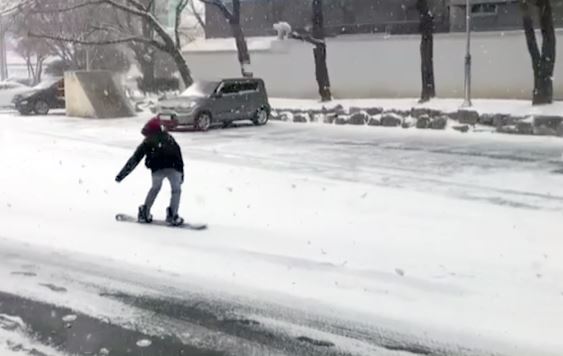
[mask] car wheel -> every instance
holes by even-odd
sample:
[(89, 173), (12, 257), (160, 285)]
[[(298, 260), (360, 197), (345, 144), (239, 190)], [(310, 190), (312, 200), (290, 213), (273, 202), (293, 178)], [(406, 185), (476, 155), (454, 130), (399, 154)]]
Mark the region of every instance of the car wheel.
[(39, 115), (47, 115), (49, 111), (50, 108), (48, 103), (44, 101), (40, 100), (36, 102), (34, 106), (34, 112)]
[(198, 115), (195, 121), (195, 125), (196, 130), (201, 131), (206, 131), (210, 128), (212, 120), (211, 116), (208, 112), (203, 112)]
[(269, 118), (269, 113), (266, 109), (262, 108), (260, 109), (259, 109), (255, 115), (255, 118), (252, 120), (255, 125), (260, 126), (264, 125), (268, 122)]

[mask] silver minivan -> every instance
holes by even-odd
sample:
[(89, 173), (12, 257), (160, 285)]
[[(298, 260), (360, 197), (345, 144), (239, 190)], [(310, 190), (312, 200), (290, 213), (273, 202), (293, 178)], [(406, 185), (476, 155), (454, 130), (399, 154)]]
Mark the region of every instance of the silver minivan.
[(156, 111), (161, 115), (170, 115), (178, 126), (192, 126), (199, 131), (206, 131), (214, 124), (220, 123), (226, 126), (237, 120), (250, 120), (256, 125), (263, 125), (268, 122), (271, 109), (263, 80), (251, 78), (241, 78), (237, 79), (226, 79), (219, 81), (196, 81), (182, 93), (178, 96), (159, 101)]

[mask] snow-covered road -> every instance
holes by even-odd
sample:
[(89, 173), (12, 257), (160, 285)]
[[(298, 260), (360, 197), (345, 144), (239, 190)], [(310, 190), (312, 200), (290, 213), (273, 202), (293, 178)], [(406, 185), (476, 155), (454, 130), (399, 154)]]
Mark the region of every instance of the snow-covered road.
[[(2, 171), (0, 190), (0, 237), (60, 251), (63, 257), (79, 253), (101, 263), (106, 259), (149, 270), (159, 270), (177, 276), (178, 280), (205, 287), (212, 293), (249, 297), (287, 307), (300, 307), (349, 322), (367, 324), (380, 330), (459, 346), (460, 354), (465, 348), (509, 355), (558, 355), (563, 346), (558, 335), (563, 326), (563, 182), (562, 140), (557, 138), (505, 136), (487, 133), (427, 132), (397, 129), (275, 123), (259, 128), (249, 126), (199, 133), (176, 133), (188, 164), (182, 211), (188, 219), (209, 222), (210, 231), (197, 233), (117, 223), (111, 220), (115, 212), (133, 212), (144, 196), (149, 174), (141, 167), (119, 186), (112, 179), (141, 139), (139, 130), (145, 118), (97, 121), (72, 119), (58, 116), (22, 118), (0, 113), (0, 164)], [(167, 199), (161, 196), (153, 212), (162, 215)], [(337, 347), (366, 355), (348, 343), (335, 341)], [(0, 291), (13, 292), (14, 284), (2, 284)]]

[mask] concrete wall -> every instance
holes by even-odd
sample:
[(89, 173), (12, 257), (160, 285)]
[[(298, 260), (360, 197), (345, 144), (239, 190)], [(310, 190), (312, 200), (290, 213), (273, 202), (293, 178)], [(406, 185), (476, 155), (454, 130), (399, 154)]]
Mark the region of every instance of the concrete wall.
[(108, 118), (127, 117), (134, 116), (134, 111), (129, 102), (121, 85), (112, 72), (106, 71), (76, 71), (72, 72), (65, 72), (65, 90), (66, 112), (67, 116), (89, 118)]
[[(327, 39), (328, 63), (334, 96), (338, 98), (369, 97), (419, 97), (421, 83), (420, 76), (419, 35), (408, 35), (387, 37), (379, 35), (353, 35)], [(530, 59), (522, 31), (508, 32), (481, 32), (473, 34), (472, 50), (473, 56), (473, 96), (477, 98), (512, 98), (527, 99), (531, 97), (533, 78)], [(318, 98), (314, 72), (312, 45), (293, 40), (279, 41), (274, 39), (268, 49), (251, 50), (252, 68), (256, 76), (265, 80), (270, 96), (302, 98)], [(463, 34), (440, 34), (435, 37), (435, 69), (437, 92), (440, 97), (462, 97), (463, 93), (465, 38)], [(224, 49), (215, 48), (211, 51), (186, 49), (186, 57), (195, 77), (199, 79), (215, 79), (221, 77), (236, 77), (240, 74), (234, 45)], [(563, 99), (563, 66), (556, 63), (555, 78), (555, 94), (558, 99)], [(559, 62), (563, 61), (563, 46), (558, 46), (557, 55)], [(558, 43), (563, 43), (563, 30), (557, 30)], [(223, 40), (206, 40), (211, 41), (227, 41)]]

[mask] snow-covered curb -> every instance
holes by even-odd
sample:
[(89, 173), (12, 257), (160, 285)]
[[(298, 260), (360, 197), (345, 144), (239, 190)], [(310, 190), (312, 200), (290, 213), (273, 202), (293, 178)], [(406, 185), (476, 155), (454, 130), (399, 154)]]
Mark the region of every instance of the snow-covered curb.
[(389, 99), (383, 100), (371, 99), (335, 101), (327, 104), (308, 100), (271, 99), (273, 108), (272, 119), (299, 123), (316, 122), (339, 125), (358, 125), (379, 126), (427, 129), (443, 129), (450, 127), (461, 132), (467, 132), (471, 129), (480, 126), (488, 127), (502, 133), (534, 135), (540, 135), (563, 136), (563, 102), (557, 102), (551, 105), (533, 107), (528, 101), (512, 100), (475, 100), (472, 108), (460, 108), (460, 101), (455, 99), (436, 99), (428, 103), (420, 104), (414, 99)]

